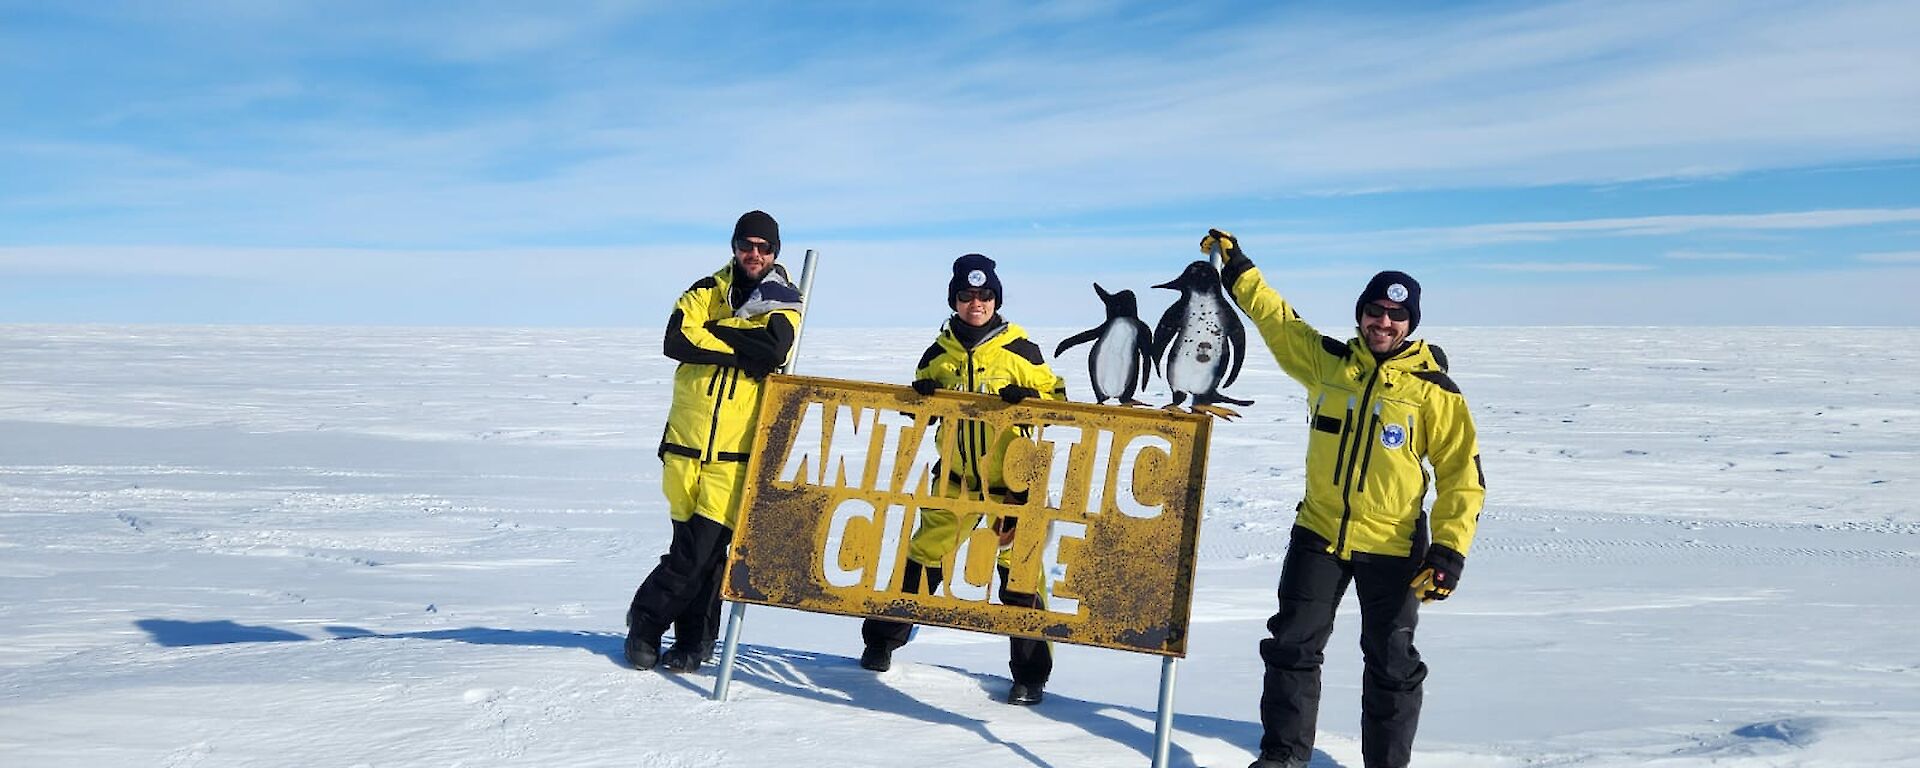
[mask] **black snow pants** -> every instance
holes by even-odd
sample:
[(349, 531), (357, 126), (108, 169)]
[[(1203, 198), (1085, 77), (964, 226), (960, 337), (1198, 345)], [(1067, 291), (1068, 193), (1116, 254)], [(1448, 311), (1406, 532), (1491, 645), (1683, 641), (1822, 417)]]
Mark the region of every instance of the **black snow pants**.
[(1361, 644), (1364, 662), (1361, 741), (1366, 768), (1402, 768), (1410, 763), (1427, 670), (1413, 644), (1419, 600), (1409, 587), (1419, 562), (1418, 557), (1396, 557), (1356, 553), (1346, 562), (1327, 552), (1328, 543), (1317, 535), (1296, 526), (1284, 563), (1278, 589), (1279, 611), (1267, 622), (1271, 637), (1261, 641), (1259, 650), (1266, 667), (1260, 711), (1264, 733), (1260, 744), (1263, 757), (1311, 759), (1321, 690), (1321, 670), (1337, 607), (1350, 582), (1356, 586), (1361, 609)]
[(693, 515), (688, 521), (673, 521), (673, 532), (668, 551), (635, 592), (628, 614), (629, 634), (657, 647), (667, 627), (674, 629), (675, 647), (699, 649), (703, 657), (710, 657), (720, 628), (720, 587), (732, 531), (720, 523), (699, 515)]
[[(1013, 682), (1028, 685), (1043, 686), (1049, 678), (1053, 666), (1050, 645), (1044, 641), (1010, 637), (1010, 671)], [(912, 623), (870, 618), (862, 623), (862, 635), (866, 645), (883, 647), (891, 651), (905, 645), (911, 637)], [(901, 591), (910, 594), (933, 594), (943, 579), (943, 569), (936, 567), (926, 568), (910, 559), (906, 564)], [(1001, 604), (1038, 609), (1042, 606), (1038, 594), (1009, 592), (1005, 588), (1009, 574), (1008, 567), (998, 566), (999, 596)]]

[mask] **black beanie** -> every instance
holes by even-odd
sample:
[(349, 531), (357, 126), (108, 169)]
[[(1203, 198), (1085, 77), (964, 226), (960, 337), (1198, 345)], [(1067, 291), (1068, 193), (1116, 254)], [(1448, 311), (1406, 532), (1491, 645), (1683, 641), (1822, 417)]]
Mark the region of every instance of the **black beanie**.
[(781, 244), (778, 225), (774, 218), (762, 211), (754, 210), (741, 215), (736, 224), (728, 247), (735, 241), (750, 237), (760, 237), (770, 244), (773, 254), (778, 256)]
[(958, 258), (953, 264), (953, 275), (949, 283), (946, 295), (946, 304), (951, 309), (956, 295), (962, 290), (970, 288), (984, 288), (992, 290), (996, 298), (996, 310), (1004, 306), (1005, 298), (1001, 283), (995, 271), (995, 261), (981, 254), (967, 254)]
[(1355, 307), (1355, 321), (1359, 323), (1363, 306), (1382, 299), (1392, 300), (1407, 310), (1409, 315), (1409, 335), (1418, 327), (1421, 317), (1420, 302), (1421, 288), (1418, 282), (1403, 272), (1390, 270), (1380, 272), (1371, 279), (1357, 300)]

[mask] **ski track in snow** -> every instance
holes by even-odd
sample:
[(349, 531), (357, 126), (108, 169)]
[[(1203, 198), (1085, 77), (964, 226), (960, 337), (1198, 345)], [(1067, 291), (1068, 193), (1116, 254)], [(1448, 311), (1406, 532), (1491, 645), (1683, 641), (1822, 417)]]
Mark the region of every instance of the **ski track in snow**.
[[(883, 675), (859, 670), (857, 621), (762, 608), (750, 610), (731, 701), (708, 701), (713, 669), (682, 677), (628, 671), (618, 661), (625, 601), (667, 542), (655, 447), (671, 380), (654, 331), (50, 327), (0, 326), (0, 704), (0, 751), (8, 765), (837, 765), (1146, 765), (1151, 755), (1158, 659), (1061, 644), (1047, 702), (1032, 709), (1007, 708), (1004, 639), (925, 627)], [(1421, 766), (1831, 766), (1920, 764), (1920, 506), (1913, 503), (1912, 425), (1920, 415), (1920, 365), (1907, 356), (1920, 331), (1628, 329), (1436, 329), (1477, 416), (1491, 494), (1458, 596), (1423, 611), (1420, 647), (1432, 668), (1417, 762)], [(1181, 662), (1175, 766), (1243, 766), (1257, 737), (1258, 656), (1301, 481), (1304, 399), (1268, 358), (1254, 355), (1231, 394), (1258, 401), (1242, 421), (1216, 426), (1188, 658)], [(901, 383), (927, 332), (808, 329), (801, 373)], [(1316, 768), (1359, 765), (1357, 608), (1348, 600), (1329, 647)], [(1087, 393), (1082, 350), (1054, 363), (1077, 396)], [(1033, 330), (1045, 348), (1071, 331)], [(1142, 398), (1167, 399), (1157, 379)]]

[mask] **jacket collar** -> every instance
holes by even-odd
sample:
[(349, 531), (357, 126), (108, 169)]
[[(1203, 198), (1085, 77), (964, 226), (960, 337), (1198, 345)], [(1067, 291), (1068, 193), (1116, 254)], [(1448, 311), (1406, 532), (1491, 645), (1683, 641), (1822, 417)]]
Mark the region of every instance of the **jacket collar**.
[(1433, 371), (1444, 372), (1445, 368), (1435, 356), (1427, 343), (1423, 340), (1407, 340), (1398, 351), (1384, 359), (1379, 359), (1365, 344), (1359, 337), (1354, 337), (1347, 343), (1354, 359), (1374, 363), (1378, 368), (1414, 372)]
[(954, 317), (950, 317), (943, 325), (939, 339), (942, 344), (963, 353), (969, 350), (977, 351), (1004, 344), (1023, 335), (1025, 332), (996, 313), (985, 328), (981, 329), (977, 341), (969, 347), (962, 338), (962, 332), (955, 332), (960, 322)]

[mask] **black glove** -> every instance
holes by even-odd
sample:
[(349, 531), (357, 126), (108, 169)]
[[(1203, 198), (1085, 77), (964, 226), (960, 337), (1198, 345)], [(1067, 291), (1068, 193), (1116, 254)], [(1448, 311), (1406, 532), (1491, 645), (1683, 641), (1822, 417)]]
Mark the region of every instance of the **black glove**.
[(1210, 254), (1216, 242), (1220, 247), (1225, 263), (1221, 271), (1222, 283), (1230, 292), (1234, 283), (1240, 275), (1254, 267), (1253, 262), (1242, 251), (1235, 237), (1230, 233), (1217, 229), (1210, 229), (1208, 235), (1203, 238), (1200, 245), (1201, 251)]
[(1411, 587), (1423, 603), (1446, 599), (1457, 586), (1464, 566), (1464, 556), (1449, 548), (1441, 545), (1431, 545), (1426, 554), (1420, 569), (1411, 583)]
[(940, 388), (938, 382), (930, 378), (921, 378), (912, 382), (911, 387), (916, 393), (922, 396), (928, 396), (932, 394)]
[(1040, 393), (1036, 389), (1016, 384), (1001, 388), (998, 393), (1002, 400), (1009, 404), (1018, 404), (1027, 398), (1038, 397)]
[(715, 336), (733, 347), (737, 367), (752, 378), (760, 379), (776, 369), (784, 362), (782, 353), (770, 332), (763, 329), (748, 329), (717, 325), (709, 322), (708, 328)]
[(767, 359), (752, 357), (739, 357), (736, 361), (736, 367), (747, 376), (755, 380), (761, 380), (776, 370), (777, 366)]

